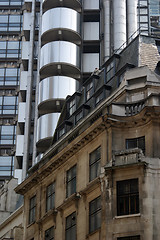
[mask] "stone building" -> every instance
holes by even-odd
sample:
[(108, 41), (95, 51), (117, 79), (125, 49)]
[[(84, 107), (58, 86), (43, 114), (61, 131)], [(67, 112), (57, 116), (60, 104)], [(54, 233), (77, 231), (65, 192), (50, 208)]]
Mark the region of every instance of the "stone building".
[(24, 214), (23, 219), (25, 240), (52, 240), (70, 240), (74, 239), (81, 240), (87, 239), (92, 240), (160, 240), (159, 228), (160, 216), (159, 212), (160, 206), (159, 197), (160, 149), (159, 145), (160, 131), (160, 96), (159, 55), (153, 39), (143, 36), (138, 36), (119, 54), (113, 55), (104, 65), (98, 74), (93, 74), (84, 84), (82, 90), (67, 98), (56, 129), (51, 146), (45, 153), (42, 159), (28, 171), (28, 176), (16, 189), (17, 193), (24, 195)]

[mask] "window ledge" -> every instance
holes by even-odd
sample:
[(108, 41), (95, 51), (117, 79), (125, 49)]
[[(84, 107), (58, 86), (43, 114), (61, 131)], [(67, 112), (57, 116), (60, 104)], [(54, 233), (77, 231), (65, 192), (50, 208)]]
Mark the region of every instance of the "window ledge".
[(37, 222), (33, 221), (33, 222), (28, 224), (27, 227), (28, 228)]
[(92, 232), (87, 234), (86, 237), (87, 239), (91, 236), (98, 232), (100, 232), (101, 228), (99, 228), (97, 229)]
[(57, 211), (54, 207), (54, 209), (51, 209), (47, 212), (46, 212), (44, 216), (35, 223), (41, 223), (47, 219), (48, 217), (52, 216), (56, 216), (57, 215)]
[(115, 216), (114, 219), (119, 219), (126, 218), (139, 217), (142, 215), (139, 213), (136, 214), (125, 215), (119, 216)]
[(75, 192), (77, 193), (74, 193), (70, 196), (64, 200), (64, 201), (61, 205), (56, 208), (59, 212), (60, 211), (66, 208), (71, 205), (71, 203), (78, 201), (80, 199), (81, 195), (79, 192)]
[(100, 186), (100, 177), (99, 176), (97, 177), (87, 184), (86, 188), (84, 190), (80, 191), (80, 195), (81, 193), (82, 195), (92, 191), (96, 189), (96, 188)]

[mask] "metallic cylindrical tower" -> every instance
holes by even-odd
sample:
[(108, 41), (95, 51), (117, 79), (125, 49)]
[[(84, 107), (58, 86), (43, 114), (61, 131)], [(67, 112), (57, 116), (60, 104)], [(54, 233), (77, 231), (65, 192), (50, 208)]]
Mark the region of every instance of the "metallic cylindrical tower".
[(126, 42), (127, 38), (126, 40), (126, 0), (114, 0), (113, 2), (113, 6), (114, 20), (113, 18), (114, 26), (114, 50), (115, 50), (119, 49), (122, 45), (122, 44)]
[(103, 4), (104, 10), (103, 9), (104, 15), (103, 13), (104, 20), (103, 18), (104, 26), (104, 63), (110, 56), (110, 52), (111, 52), (110, 48), (111, 44), (110, 39), (111, 39), (110, 32), (111, 24), (110, 7), (110, 0), (103, 0)]
[(39, 89), (38, 112), (37, 139), (36, 144), (38, 153), (44, 152), (50, 145), (51, 141), (58, 119), (61, 110), (65, 99), (67, 95), (72, 95), (76, 89), (76, 81), (80, 79), (80, 52), (81, 38), (80, 23), (81, 1), (77, 0), (66, 1), (50, 0), (45, 0), (42, 4), (43, 11), (42, 18), (41, 41), (40, 76)]
[[(128, 42), (129, 42), (136, 36), (137, 26), (137, 0), (128, 0), (127, 3), (127, 11), (128, 29), (127, 28), (128, 32)], [(133, 38), (131, 37), (132, 35), (133, 37)]]

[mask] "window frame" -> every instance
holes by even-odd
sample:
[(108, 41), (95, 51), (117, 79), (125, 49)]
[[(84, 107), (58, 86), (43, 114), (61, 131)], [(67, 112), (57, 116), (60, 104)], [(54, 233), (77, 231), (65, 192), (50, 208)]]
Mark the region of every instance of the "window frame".
[(86, 101), (87, 101), (93, 96), (94, 92), (94, 81), (93, 80), (89, 82), (86, 87)]
[[(126, 149), (139, 148), (143, 151), (143, 154), (145, 154), (145, 136), (140, 136), (142, 137), (132, 138), (125, 139)], [(133, 147), (129, 147), (129, 142), (131, 145), (131, 141), (134, 142), (135, 140), (135, 143), (133, 143), (137, 146)], [(140, 145), (140, 141), (144, 141), (143, 142), (144, 147), (142, 148), (138, 145)]]
[[(55, 182), (54, 182), (50, 184), (46, 187), (46, 212), (48, 212), (50, 210), (55, 208)], [(49, 193), (49, 190), (50, 186), (52, 188), (51, 191), (50, 195)]]
[[(49, 229), (45, 230), (45, 234), (44, 234), (45, 235), (44, 238), (45, 240), (54, 240), (54, 226), (51, 227)], [(50, 232), (51, 232), (52, 236), (46, 236), (48, 233), (49, 232), (50, 235)], [(52, 231), (53, 231), (53, 232)], [(52, 233), (53, 233), (53, 234)]]
[[(77, 165), (75, 165), (72, 167), (68, 170), (67, 169), (66, 176), (66, 198), (70, 197), (72, 194), (76, 193), (76, 185), (77, 175), (76, 177), (77, 171)], [(69, 175), (71, 172), (71, 177), (69, 180)]]
[(121, 216), (128, 215), (137, 214), (140, 212), (139, 199), (139, 179), (137, 178), (132, 178), (134, 179), (130, 179), (118, 181), (116, 183), (116, 188), (117, 202), (116, 207), (117, 205), (117, 216)]
[(76, 110), (76, 98), (74, 98), (71, 100), (70, 101), (68, 104), (69, 116), (71, 116)]
[[(28, 220), (29, 224), (30, 224), (34, 223), (36, 219), (36, 195), (35, 195), (29, 199), (29, 222)], [(32, 204), (32, 200), (33, 202), (33, 207)]]
[[(101, 206), (101, 196), (98, 196), (98, 197), (89, 202), (89, 234), (90, 234), (96, 231), (101, 228), (101, 209), (102, 211)], [(93, 206), (96, 205), (95, 208), (95, 209), (92, 213), (91, 209), (92, 211), (92, 206)], [(98, 219), (100, 213), (100, 222), (98, 222)], [(93, 227), (92, 224), (92, 219), (93, 221)], [(100, 207), (97, 206), (100, 205)]]
[[(65, 240), (75, 240), (77, 239), (76, 234), (76, 232), (77, 228), (76, 230), (77, 223), (76, 212), (73, 212), (73, 213), (67, 216), (65, 220)], [(67, 225), (70, 225), (66, 222), (68, 221), (70, 220), (71, 222), (70, 226)], [(71, 236), (68, 237), (67, 232), (68, 234), (68, 231)], [(71, 235), (74, 234), (74, 236)]]
[[(101, 146), (100, 146), (97, 148), (89, 154), (89, 181), (91, 181), (98, 177), (100, 174), (100, 169), (101, 153)], [(94, 176), (91, 175), (91, 172), (92, 174), (94, 170)], [(94, 158), (95, 155), (95, 159), (91, 159)]]

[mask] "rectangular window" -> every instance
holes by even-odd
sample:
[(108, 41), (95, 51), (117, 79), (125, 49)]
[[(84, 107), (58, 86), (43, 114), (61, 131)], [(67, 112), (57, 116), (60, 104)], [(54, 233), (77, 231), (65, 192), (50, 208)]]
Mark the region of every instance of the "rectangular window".
[(107, 66), (106, 71), (106, 81), (108, 82), (115, 74), (115, 65), (114, 61), (112, 62)]
[(104, 97), (104, 93), (102, 91), (95, 99), (95, 103), (96, 105), (100, 103), (103, 99)]
[(36, 208), (36, 196), (35, 196), (31, 198), (29, 204), (29, 224), (33, 223), (34, 222), (35, 222)]
[(3, 86), (3, 85), (7, 86), (14, 85), (14, 86), (19, 84), (19, 68), (0, 68), (0, 85)]
[(89, 159), (89, 180), (92, 181), (94, 179), (98, 176), (99, 176), (100, 172), (100, 165), (101, 153), (101, 149), (100, 147), (98, 148), (91, 153), (90, 152)]
[(92, 96), (94, 92), (93, 83), (94, 82), (91, 82), (87, 85), (86, 90), (86, 100), (89, 100)]
[(76, 101), (74, 98), (73, 100), (69, 102), (69, 114), (72, 115), (76, 109)]
[(3, 125), (1, 126), (0, 127), (0, 144), (14, 145), (15, 144), (16, 136), (16, 126)]
[(53, 183), (49, 185), (46, 190), (46, 211), (50, 211), (49, 210), (54, 208), (55, 206), (55, 183)]
[(0, 57), (3, 58), (19, 58), (21, 55), (21, 45), (20, 41), (0, 41)]
[(134, 214), (139, 213), (139, 196), (138, 179), (129, 179), (131, 180), (118, 181), (117, 184), (117, 214), (118, 216), (125, 215)]
[(60, 129), (59, 132), (59, 138), (65, 134), (65, 127), (64, 127)]
[(120, 237), (116, 239), (118, 240), (140, 240), (140, 236), (130, 236), (126, 237)]
[(76, 123), (82, 119), (83, 117), (83, 110), (81, 110), (75, 117), (75, 119)]
[(4, 6), (10, 6), (8, 5), (15, 6), (21, 6), (23, 4), (23, 0), (1, 0), (0, 4)]
[(54, 240), (54, 227), (53, 227), (49, 228), (49, 229), (45, 231), (45, 240)]
[(100, 228), (101, 226), (101, 198), (99, 195), (99, 197), (95, 199), (89, 203), (89, 233), (91, 233)]
[[(14, 166), (14, 157), (12, 156), (0, 156), (0, 176), (7, 176), (5, 177), (9, 176), (13, 176)], [(6, 148), (5, 150), (7, 151)]]
[(142, 137), (136, 138), (126, 139), (126, 149), (136, 148), (140, 148), (143, 152), (145, 155), (145, 138), (143, 135)]
[(20, 32), (22, 27), (22, 16), (20, 15), (10, 14), (12, 15), (8, 14), (10, 15), (0, 15), (0, 31), (5, 32), (3, 31), (8, 31), (6, 32), (10, 31), (14, 32), (16, 31)]
[(76, 240), (76, 212), (73, 213), (66, 218), (66, 225), (65, 230), (66, 240)]
[(74, 193), (76, 192), (76, 165), (74, 166), (70, 169), (67, 171), (67, 177), (66, 188), (67, 186), (66, 193), (66, 197), (68, 197)]

